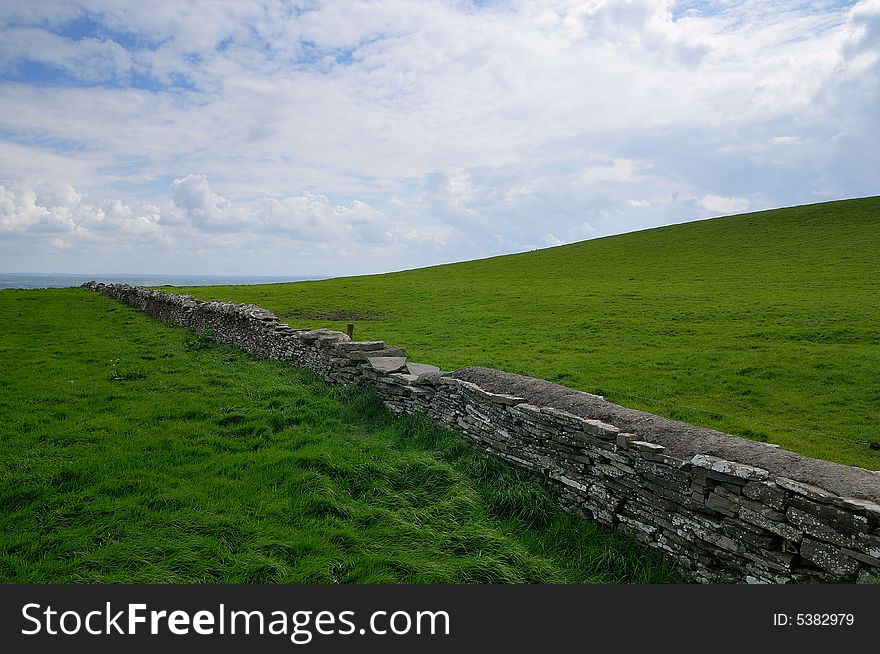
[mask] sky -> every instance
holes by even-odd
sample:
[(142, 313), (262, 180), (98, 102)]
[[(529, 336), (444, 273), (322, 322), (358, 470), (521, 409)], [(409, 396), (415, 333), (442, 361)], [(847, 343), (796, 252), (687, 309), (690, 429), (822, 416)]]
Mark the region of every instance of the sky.
[(720, 215), (880, 193), (880, 0), (841, 1), (502, 0), (401, 0), (302, 2), (165, 2), (5, 0), (0, 4), (0, 272), (141, 273), (334, 276), (396, 270), (522, 251)]

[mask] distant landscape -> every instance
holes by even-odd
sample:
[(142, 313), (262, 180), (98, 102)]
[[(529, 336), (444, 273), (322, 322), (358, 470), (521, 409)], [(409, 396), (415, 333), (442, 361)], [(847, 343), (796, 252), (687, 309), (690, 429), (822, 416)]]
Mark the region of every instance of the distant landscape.
[(26, 289), (75, 287), (92, 280), (100, 281), (104, 283), (124, 283), (143, 286), (158, 285), (179, 286), (277, 283), (324, 278), (320, 276), (307, 277), (297, 276), (249, 276), (239, 275), (231, 276), (209, 275), (132, 274), (82, 274), (60, 273), (0, 273), (0, 289)]
[[(205, 584), (220, 617), (266, 583), (322, 624), (312, 584), (880, 584), (880, 0), (746, 2), (673, 0), (188, 2), (14, 0), (0, 4), (0, 586), (21, 607), (35, 600), (30, 584)], [(454, 603), (456, 637), (508, 633), (517, 646), (590, 637), (571, 611), (586, 610), (605, 632), (633, 635), (567, 595), (518, 589), (507, 598), (526, 615), (539, 605), (551, 618), (530, 620), (494, 601), (489, 612)], [(740, 599), (661, 601), (637, 625), (648, 639), (684, 615), (705, 631), (753, 642)], [(820, 616), (867, 627), (856, 595), (832, 606), (773, 605), (753, 620), (755, 635)], [(16, 629), (28, 648), (45, 635), (67, 637), (64, 608), (40, 621), (19, 610), (5, 622), (38, 623), (36, 632)], [(104, 589), (37, 588), (48, 604), (79, 610)], [(105, 589), (133, 612), (129, 631), (141, 631), (139, 588)], [(177, 635), (176, 588), (153, 617)], [(421, 635), (422, 591), (409, 630), (384, 635)], [(203, 641), (199, 611), (191, 616), (188, 635)], [(247, 636), (261, 618), (247, 609)], [(85, 612), (76, 630), (94, 635)]]
[(515, 255), (389, 274), (277, 285), (195, 287), (175, 289), (202, 298), (254, 303), (273, 311), (296, 327), (328, 327), (339, 330), (353, 322), (358, 339), (381, 339), (407, 349), (412, 360), (436, 364), (447, 370), (470, 365), (482, 365), (533, 376), (601, 395), (619, 404), (781, 446), (804, 455), (880, 470), (880, 452), (870, 447), (880, 439), (880, 200), (872, 197), (760, 212), (665, 227)]
[[(155, 320), (86, 289), (0, 290), (0, 316), (6, 329), (0, 352), (0, 452), (7, 471), (0, 486), (0, 579), (21, 582), (279, 582), (586, 583), (679, 581), (681, 577), (654, 551), (561, 511), (546, 484), (472, 449), (458, 436), (416, 417), (395, 418), (366, 389), (336, 388), (280, 362), (261, 361)], [(378, 339), (407, 348), (411, 359), (451, 369), (480, 364), (534, 376), (606, 396), (614, 402), (769, 443), (807, 455), (879, 470), (880, 378), (880, 198), (866, 198), (727, 217), (611, 237), (516, 255), (383, 275), (261, 285), (174, 287), (201, 297), (260, 304), (300, 327), (355, 328), (356, 339)]]

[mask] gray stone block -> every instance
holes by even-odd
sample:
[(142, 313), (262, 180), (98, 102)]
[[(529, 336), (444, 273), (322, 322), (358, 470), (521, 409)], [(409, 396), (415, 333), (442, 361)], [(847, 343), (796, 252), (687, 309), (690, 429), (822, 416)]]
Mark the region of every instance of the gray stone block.
[(868, 532), (871, 524), (869, 518), (863, 515), (844, 510), (830, 505), (812, 501), (803, 496), (796, 495), (790, 498), (789, 505), (807, 513), (814, 515), (822, 521), (847, 529), (863, 532)]
[(786, 539), (795, 542), (800, 541), (803, 536), (803, 531), (785, 522), (784, 516), (775, 517), (766, 515), (743, 506), (739, 512), (739, 518), (745, 522), (758, 526), (766, 530), (781, 536)]
[(349, 342), (341, 342), (336, 345), (336, 349), (340, 352), (369, 351), (380, 350), (385, 347), (384, 341), (351, 341)]
[(626, 444), (627, 447), (642, 452), (649, 452), (655, 454), (660, 454), (666, 449), (665, 446), (640, 440), (629, 440)]
[(727, 516), (733, 517), (737, 515), (741, 506), (726, 495), (724, 489), (720, 488), (716, 488), (711, 491), (705, 502), (706, 506)]
[(847, 579), (854, 577), (859, 567), (859, 563), (832, 545), (805, 537), (799, 548), (800, 556), (821, 568), (839, 577)]
[(870, 517), (876, 521), (880, 521), (880, 504), (869, 500), (854, 498), (843, 497), (834, 499), (834, 503), (845, 509), (854, 511)]
[(430, 374), (441, 373), (440, 368), (432, 365), (413, 362), (408, 362), (407, 367), (408, 373), (417, 376), (425, 374)]
[(395, 373), (405, 368), (406, 362), (406, 357), (368, 357), (367, 361), (371, 368), (376, 371), (384, 374)]
[(734, 477), (748, 481), (761, 480), (768, 478), (769, 474), (767, 470), (744, 464), (732, 462), (720, 458), (702, 454), (697, 454), (691, 460), (691, 464), (718, 473)]
[(797, 481), (784, 477), (779, 477), (774, 480), (777, 485), (782, 488), (813, 500), (828, 500), (836, 496), (835, 494), (828, 491), (817, 486)]
[(774, 482), (762, 481), (764, 482), (749, 482), (742, 488), (742, 494), (748, 498), (762, 503), (778, 511), (784, 511), (786, 504), (786, 493), (778, 488)]
[(353, 361), (366, 361), (370, 358), (379, 357), (406, 357), (406, 351), (400, 348), (388, 347), (383, 348), (374, 350), (353, 351), (347, 352), (344, 354)]
[(880, 568), (880, 559), (864, 554), (864, 553), (846, 548), (842, 548), (841, 552), (847, 556), (866, 564), (875, 567)]

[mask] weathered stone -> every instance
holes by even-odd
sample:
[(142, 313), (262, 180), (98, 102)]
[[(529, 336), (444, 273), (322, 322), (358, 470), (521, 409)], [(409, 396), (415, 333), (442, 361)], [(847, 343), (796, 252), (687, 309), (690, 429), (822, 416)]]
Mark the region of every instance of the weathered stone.
[(640, 521), (623, 514), (617, 514), (616, 517), (624, 524), (631, 527), (637, 531), (650, 535), (657, 532), (657, 527)]
[(793, 568), (796, 557), (794, 553), (785, 552), (765, 551), (756, 552), (748, 551), (743, 551), (743, 555), (757, 564), (764, 570), (772, 570), (785, 573), (790, 572)]
[(880, 505), (871, 501), (855, 498), (839, 498), (834, 501), (843, 508), (856, 511), (872, 518), (875, 520), (880, 520)]
[(559, 481), (567, 486), (571, 487), (582, 492), (587, 492), (588, 488), (587, 486), (579, 482), (569, 478), (561, 474), (557, 474), (551, 473), (550, 477)]
[[(782, 570), (778, 567), (774, 567), (768, 570), (765, 562), (756, 563), (751, 561), (743, 566), (743, 570), (756, 578), (763, 579), (768, 583), (775, 584), (790, 584), (795, 583), (792, 571)], [(739, 580), (727, 583), (741, 583)]]
[(841, 546), (856, 546), (856, 541), (854, 535), (843, 533), (830, 527), (815, 515), (800, 510), (792, 506), (788, 508), (786, 515), (789, 522), (811, 536), (815, 538)]
[(334, 332), (330, 331), (323, 334), (319, 335), (316, 342), (320, 347), (335, 350), (336, 345), (340, 343), (349, 341), (349, 337), (345, 334), (340, 332)]
[(636, 471), (630, 466), (626, 464), (619, 461), (612, 461), (610, 464), (619, 470), (629, 475), (635, 475)]
[(841, 552), (849, 557), (857, 560), (868, 565), (880, 568), (880, 559), (864, 554), (864, 553), (846, 548), (842, 548)]
[(751, 546), (751, 547), (763, 550), (780, 550), (782, 543), (782, 537), (757, 526), (744, 522), (736, 518), (728, 517), (724, 519), (722, 529), (726, 534)]
[(781, 515), (777, 518), (771, 517), (753, 510), (742, 505), (739, 512), (739, 518), (748, 523), (761, 527), (766, 530), (781, 536), (788, 540), (796, 542), (802, 538), (803, 532), (784, 521), (784, 516)]
[(659, 444), (636, 440), (629, 440), (626, 447), (642, 452), (649, 452), (655, 454), (660, 454), (666, 449), (665, 446)]
[(487, 424), (491, 424), (491, 420), (489, 416), (479, 410), (472, 404), (466, 404), (465, 409), (466, 413), (477, 418), (481, 422)]
[(775, 483), (780, 487), (813, 500), (827, 500), (836, 496), (832, 493), (819, 487), (809, 484), (782, 477), (775, 478)]
[(668, 467), (654, 462), (645, 460), (640, 457), (635, 457), (632, 462), (632, 467), (639, 473), (639, 477), (646, 482), (655, 483), (674, 490), (683, 496), (690, 496), (690, 488), (689, 481), (686, 474), (677, 469)]
[(737, 515), (740, 507), (738, 503), (732, 499), (729, 492), (721, 488), (715, 488), (706, 499), (706, 506), (725, 515), (733, 517)]
[(515, 406), (511, 406), (508, 410), (512, 415), (520, 419), (529, 421), (540, 417), (541, 413), (540, 408), (528, 403), (523, 403)]
[(799, 552), (802, 558), (810, 561), (819, 567), (838, 576), (846, 578), (854, 576), (859, 566), (858, 562), (844, 554), (837, 548), (831, 545), (805, 537), (800, 545)]
[(856, 537), (859, 544), (858, 549), (865, 551), (870, 555), (880, 559), (880, 536), (868, 534), (860, 534)]
[(384, 341), (351, 341), (349, 342), (341, 342), (336, 345), (337, 351), (343, 352), (366, 351), (382, 350), (385, 346)]
[(580, 417), (563, 410), (552, 407), (541, 407), (540, 411), (543, 423), (550, 427), (555, 428), (560, 425), (571, 427), (573, 429), (578, 429), (585, 420)]
[(524, 403), (525, 399), (506, 394), (491, 393), (489, 392), (483, 391), (485, 400), (494, 404), (506, 406), (513, 406)]
[(440, 368), (432, 365), (412, 362), (408, 362), (407, 367), (408, 373), (414, 375), (430, 374), (441, 373)]
[(643, 452), (642, 457), (643, 459), (654, 462), (679, 470), (686, 471), (691, 469), (692, 467), (689, 461), (662, 453)]
[(429, 388), (422, 386), (416, 386), (408, 385), (403, 387), (408, 393), (412, 395), (425, 396), (432, 396), (435, 392)]
[(309, 330), (307, 331), (303, 331), (297, 332), (296, 337), (300, 340), (308, 344), (312, 344), (316, 342), (320, 337), (326, 333), (326, 330)]
[(389, 377), (405, 385), (410, 385), (418, 379), (418, 375), (405, 373), (406, 372), (397, 372), (389, 375)]
[(760, 502), (778, 511), (784, 511), (786, 506), (786, 494), (777, 487), (774, 482), (749, 482), (743, 487), (742, 491), (743, 495), (750, 499)]
[(710, 487), (714, 487), (720, 483), (731, 485), (735, 485), (737, 484), (744, 485), (746, 481), (727, 474), (710, 470), (706, 470), (706, 478)]
[(860, 572), (857, 579), (857, 583), (862, 584), (880, 584), (880, 568), (876, 568), (872, 569), (865, 569)]
[(733, 462), (707, 455), (697, 454), (691, 460), (691, 464), (718, 473), (750, 481), (766, 479), (769, 475), (768, 471), (763, 469), (748, 465)]
[(726, 536), (719, 532), (708, 530), (702, 533), (700, 537), (704, 540), (724, 550), (736, 553), (741, 553), (744, 549), (742, 543), (736, 541)]
[(598, 420), (586, 419), (582, 419), (580, 423), (583, 431), (589, 435), (605, 439), (615, 439), (620, 430), (616, 427)]
[(795, 495), (789, 500), (789, 504), (799, 510), (818, 516), (822, 521), (857, 531), (868, 532), (870, 525), (869, 520), (866, 516), (841, 509), (830, 505), (812, 501), (803, 496)]
[(800, 567), (792, 573), (792, 577), (796, 583), (803, 584), (811, 584), (824, 583), (828, 578), (828, 573), (822, 570)]
[(400, 357), (406, 358), (406, 352), (403, 348), (389, 347), (386, 347), (374, 350), (352, 351), (347, 353), (346, 356), (352, 360), (357, 361), (366, 361), (371, 358)]
[(684, 512), (688, 513), (704, 509), (702, 502), (694, 501), (689, 495), (685, 494), (674, 488), (645, 479), (641, 479), (634, 475), (629, 478), (618, 479), (618, 482), (627, 487), (629, 496), (637, 497), (646, 504), (651, 504), (661, 510), (668, 511)]
[[(525, 403), (525, 400), (520, 397), (516, 397), (512, 395), (508, 395), (501, 393), (493, 393), (482, 388), (472, 382), (460, 381), (461, 388), (465, 391), (475, 396), (479, 399), (494, 404), (505, 406), (513, 406)], [(537, 417), (542, 413), (540, 410)]]
[(720, 481), (714, 488), (722, 488), (732, 494), (738, 496), (742, 496), (742, 490), (743, 486), (738, 479), (732, 482), (728, 481)]

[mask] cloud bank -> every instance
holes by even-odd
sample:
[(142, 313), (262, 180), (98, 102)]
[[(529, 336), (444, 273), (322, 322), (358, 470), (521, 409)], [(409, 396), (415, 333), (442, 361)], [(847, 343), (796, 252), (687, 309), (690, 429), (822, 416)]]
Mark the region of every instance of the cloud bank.
[(618, 0), (515, 2), (425, 1), (266, 3), (94, 2), (4, 2), (0, 11), (0, 257), (9, 271), (343, 274), (383, 271), (523, 250), (727, 213), (878, 193), (880, 129), (877, 124), (880, 59), (880, 0), (803, 2)]

